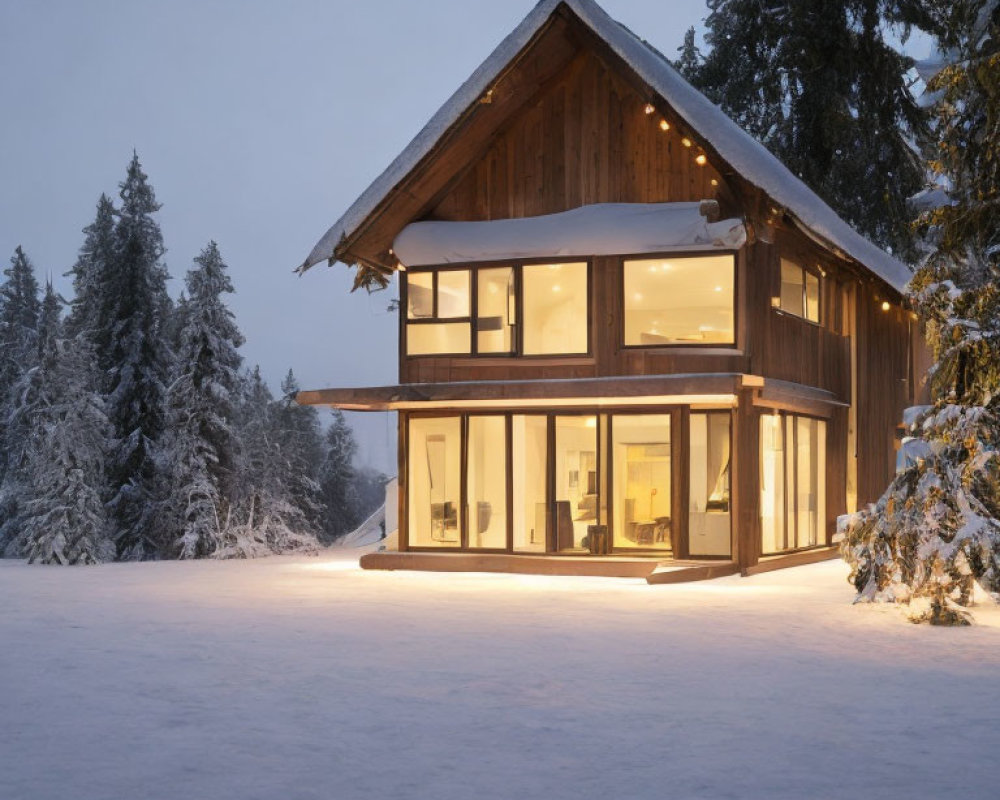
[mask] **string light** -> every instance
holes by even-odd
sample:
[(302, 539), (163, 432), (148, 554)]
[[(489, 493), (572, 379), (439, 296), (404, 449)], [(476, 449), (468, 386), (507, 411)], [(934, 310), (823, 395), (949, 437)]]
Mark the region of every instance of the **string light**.
[(703, 154), (698, 154), (695, 159), (695, 160), (698, 165), (703, 166), (707, 163), (707, 157)]
[(881, 307), (884, 312), (888, 312), (889, 311), (891, 307), (889, 302), (887, 301), (883, 301), (881, 305)]
[(645, 104), (644, 113), (647, 115), (652, 115), (655, 111), (655, 107), (650, 103)]
[(670, 127), (669, 123), (666, 119), (662, 119), (659, 124), (660, 129), (663, 131), (669, 131)]
[(686, 137), (685, 137), (681, 139), (682, 143), (685, 147), (691, 147), (692, 143), (690, 139)]

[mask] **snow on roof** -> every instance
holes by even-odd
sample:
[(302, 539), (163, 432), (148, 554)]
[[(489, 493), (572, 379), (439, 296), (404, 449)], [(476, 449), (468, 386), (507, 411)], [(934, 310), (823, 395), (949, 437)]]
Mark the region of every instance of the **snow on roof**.
[(299, 269), (303, 271), (314, 264), (332, 259), (341, 240), (352, 235), (388, 194), (428, 155), (435, 144), (494, 83), (502, 71), (523, 49), (562, 3), (566, 6), (667, 102), (734, 170), (785, 209), (813, 237), (862, 264), (899, 291), (903, 291), (912, 274), (906, 266), (858, 233), (771, 153), (682, 77), (662, 54), (613, 19), (593, 0), (542, 0), (446, 102), (404, 150), (322, 237)]
[(402, 263), (409, 266), (572, 256), (591, 256), (662, 252), (680, 249), (691, 250), (738, 249), (746, 242), (746, 230), (738, 218), (711, 223), (702, 215), (697, 202), (647, 204), (614, 203), (589, 205), (563, 212), (541, 216), (476, 222), (426, 221), (412, 223), (403, 229), (393, 243), (394, 252)]

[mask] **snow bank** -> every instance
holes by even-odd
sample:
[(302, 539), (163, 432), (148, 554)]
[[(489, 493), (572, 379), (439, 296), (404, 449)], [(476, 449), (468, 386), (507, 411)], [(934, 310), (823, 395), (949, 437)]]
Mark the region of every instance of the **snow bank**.
[(559, 213), (534, 217), (475, 222), (426, 221), (409, 224), (396, 238), (392, 247), (400, 261), (407, 266), (496, 261), (526, 258), (578, 257), (663, 252), (680, 249), (687, 250), (738, 249), (747, 241), (744, 225), (738, 218), (709, 223), (699, 210), (699, 202), (647, 204), (594, 204)]
[(279, 557), (248, 562), (165, 562), (64, 569), (0, 561), (0, 762), (0, 797), (12, 800), (200, 799), (215, 800), (495, 799), (718, 798), (993, 798), (1000, 727), (996, 723), (1000, 661), (1000, 613), (977, 608), (975, 627), (960, 630), (911, 625), (897, 609), (852, 606), (845, 565), (836, 561), (745, 579), (736, 577), (687, 585), (651, 587), (638, 580), (502, 575), (363, 572), (339, 549), (319, 558)]

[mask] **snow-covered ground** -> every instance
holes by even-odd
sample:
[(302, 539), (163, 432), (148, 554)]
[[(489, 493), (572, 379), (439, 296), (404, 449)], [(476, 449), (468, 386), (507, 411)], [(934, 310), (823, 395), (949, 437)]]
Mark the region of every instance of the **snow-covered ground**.
[(620, 579), (363, 572), (356, 567), (357, 552), (332, 551), (317, 558), (273, 558), (260, 561), (118, 564), (89, 568), (47, 568), (0, 561), (0, 797), (4, 800), (91, 800), (363, 798), (796, 798), (997, 798), (995, 766), (1000, 747), (1000, 610), (980, 607), (975, 628), (939, 629), (907, 623), (895, 609), (853, 607), (843, 564), (831, 562), (751, 578), (657, 587)]

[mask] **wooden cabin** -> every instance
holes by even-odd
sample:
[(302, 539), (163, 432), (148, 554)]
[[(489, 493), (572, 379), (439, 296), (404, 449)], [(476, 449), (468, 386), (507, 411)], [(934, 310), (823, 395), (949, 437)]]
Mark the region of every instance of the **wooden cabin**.
[(831, 556), (836, 517), (878, 498), (893, 474), (896, 432), (903, 408), (919, 399), (924, 356), (914, 316), (903, 305), (909, 269), (855, 232), (781, 163), (678, 75), (665, 57), (611, 18), (592, 0), (542, 0), (445, 104), (406, 149), (321, 239), (301, 268), (338, 261), (358, 269), (357, 286), (400, 281), (398, 385), (303, 391), (298, 402), (356, 410), (399, 411), (398, 549), (365, 557), (367, 567), (647, 575), (664, 563), (651, 582), (757, 570)]

